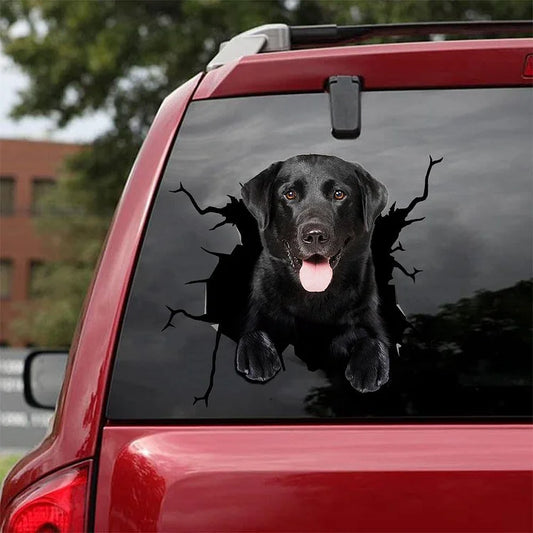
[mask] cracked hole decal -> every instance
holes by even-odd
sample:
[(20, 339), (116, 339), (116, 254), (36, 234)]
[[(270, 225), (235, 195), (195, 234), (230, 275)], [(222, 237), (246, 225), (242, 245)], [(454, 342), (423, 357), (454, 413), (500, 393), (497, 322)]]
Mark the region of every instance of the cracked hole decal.
[(204, 393), (194, 398), (194, 403), (204, 400), (206, 407), (214, 385), (217, 355), (221, 334), (236, 342), (235, 369), (249, 382), (266, 383), (284, 369), (283, 352), (289, 344), (294, 346), (295, 354), (312, 370), (321, 369), (333, 380), (345, 379), (352, 388), (362, 393), (376, 391), (389, 380), (389, 357), (397, 356), (397, 348), (409, 323), (397, 303), (395, 287), (392, 282), (394, 268), (415, 281), (423, 265), (407, 268), (395, 258), (395, 253), (405, 251), (399, 239), (402, 229), (424, 218), (408, 218), (416, 206), (428, 198), (430, 173), (433, 167), (443, 160), (430, 157), (421, 195), (416, 197), (404, 208), (397, 208), (395, 201), (385, 214), (380, 213), (387, 202), (387, 188), (359, 165), (331, 156), (306, 155), (275, 163), (242, 186), (240, 199), (231, 196), (224, 207), (200, 207), (191, 193), (181, 184), (170, 193), (186, 195), (199, 215), (216, 214), (222, 218), (211, 230), (227, 225), (235, 226), (242, 242), (229, 252), (203, 250), (217, 257), (218, 263), (208, 278), (188, 281), (205, 285), (205, 312), (201, 315), (190, 314), (187, 310), (167, 305), (168, 319), (161, 331), (174, 327), (174, 321), (183, 318), (212, 324), (216, 330), (211, 358), (211, 370), (208, 385)]

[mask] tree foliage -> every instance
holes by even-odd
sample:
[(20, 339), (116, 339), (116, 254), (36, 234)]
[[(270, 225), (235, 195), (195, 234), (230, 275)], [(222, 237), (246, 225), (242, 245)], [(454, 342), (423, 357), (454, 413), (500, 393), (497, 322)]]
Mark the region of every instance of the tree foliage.
[[(204, 67), (215, 54), (221, 42), (246, 29), (269, 22), (296, 24), (336, 23), (341, 24), (441, 20), (493, 19), (526, 19), (532, 16), (532, 4), (527, 0), (186, 0), (121, 1), (6, 0), (0, 4), (0, 38), (4, 52), (28, 75), (29, 83), (12, 112), (14, 117), (39, 116), (51, 117), (60, 129), (75, 118), (97, 111), (105, 111), (112, 120), (112, 128), (67, 162), (69, 179), (61, 180), (60, 192), (54, 201), (55, 211), (63, 213), (62, 217), (53, 216), (41, 225), (47, 231), (59, 232), (63, 239), (63, 255), (61, 260), (49, 266), (43, 282), (49, 288), (41, 303), (41, 309), (19, 327), (26, 337), (42, 344), (68, 344), (85, 288), (108, 222), (135, 156), (162, 99), (174, 89)], [(72, 250), (82, 247), (80, 255), (72, 254)]]

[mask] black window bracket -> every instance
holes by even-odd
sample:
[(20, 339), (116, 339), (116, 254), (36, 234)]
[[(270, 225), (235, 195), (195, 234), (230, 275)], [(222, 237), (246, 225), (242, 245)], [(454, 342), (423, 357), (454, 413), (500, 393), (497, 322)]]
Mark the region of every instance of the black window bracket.
[(361, 130), (361, 97), (362, 79), (357, 76), (338, 75), (329, 78), (327, 84), (327, 89), (329, 93), (331, 118), (332, 136), (338, 139), (355, 139), (359, 137)]

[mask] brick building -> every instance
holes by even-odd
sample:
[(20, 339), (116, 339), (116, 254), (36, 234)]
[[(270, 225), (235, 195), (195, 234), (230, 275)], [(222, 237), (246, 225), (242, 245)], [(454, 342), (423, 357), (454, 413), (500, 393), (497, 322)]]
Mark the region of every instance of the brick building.
[(38, 214), (43, 196), (53, 188), (64, 158), (80, 150), (81, 145), (50, 142), (0, 139), (0, 345), (18, 346), (23, 342), (14, 336), (10, 326), (22, 304), (32, 299), (32, 281), (38, 269), (51, 255), (42, 237), (34, 228), (33, 217)]

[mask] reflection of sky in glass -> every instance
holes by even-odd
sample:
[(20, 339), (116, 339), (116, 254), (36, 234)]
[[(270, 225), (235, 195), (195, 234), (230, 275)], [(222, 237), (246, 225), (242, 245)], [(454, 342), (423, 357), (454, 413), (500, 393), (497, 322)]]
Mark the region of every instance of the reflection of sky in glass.
[[(233, 365), (234, 342), (222, 339), (217, 376), (208, 413), (203, 405), (192, 407), (192, 397), (203, 393), (209, 374), (211, 353), (215, 332), (209, 326), (175, 317), (176, 329), (159, 333), (168, 316), (165, 304), (201, 314), (204, 304), (203, 285), (183, 285), (187, 281), (208, 277), (217, 262), (200, 248), (229, 253), (238, 242), (238, 234), (232, 226), (209, 231), (221, 218), (214, 214), (198, 216), (184, 195), (168, 193), (182, 182), (202, 206), (223, 206), (229, 193), (238, 197), (240, 186), (275, 161), (286, 159), (294, 155), (314, 153), (335, 155), (349, 161), (357, 161), (389, 188), (389, 200), (403, 207), (421, 192), (429, 155), (445, 159), (432, 170), (429, 199), (416, 207), (411, 217), (427, 219), (406, 228), (399, 237), (406, 251), (395, 256), (407, 268), (422, 268), (415, 284), (400, 273), (395, 274), (399, 302), (406, 313), (435, 313), (440, 305), (471, 296), (479, 289), (497, 290), (531, 277), (531, 143), (532, 131), (530, 90), (524, 89), (381, 92), (364, 93), (362, 99), (362, 135), (355, 141), (338, 141), (330, 135), (328, 97), (324, 94), (274, 96), (193, 102), (189, 110), (164, 176), (140, 258), (119, 351), (120, 380), (130, 388), (130, 400), (157, 416), (223, 416), (228, 406), (217, 403), (217, 384), (225, 383), (225, 403), (232, 399), (239, 404), (238, 416), (253, 416), (261, 402), (262, 416), (303, 416), (303, 407), (286, 395), (302, 398), (312, 383), (320, 382), (320, 375), (301, 371), (298, 359), (289, 357), (288, 371), (264, 387), (250, 384), (235, 373)], [(127, 373), (137, 376), (142, 367), (143, 385), (128, 384)], [(149, 408), (141, 400), (146, 393), (152, 395)], [(180, 386), (167, 386), (170, 379)]]

